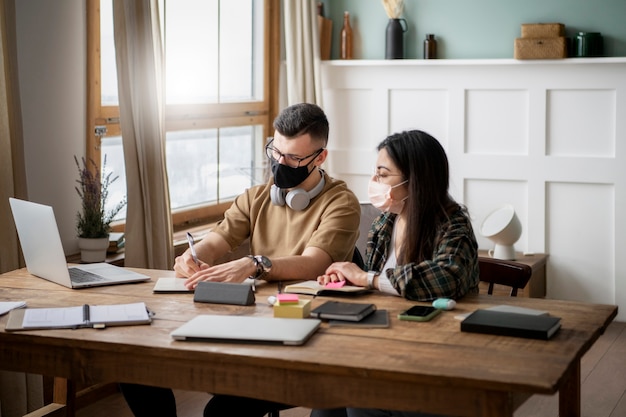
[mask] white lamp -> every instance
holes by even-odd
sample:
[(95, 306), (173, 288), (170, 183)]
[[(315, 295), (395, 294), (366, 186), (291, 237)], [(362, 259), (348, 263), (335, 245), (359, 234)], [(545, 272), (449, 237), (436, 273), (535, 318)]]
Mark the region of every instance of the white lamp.
[(508, 204), (491, 212), (484, 220), (481, 226), (480, 233), (495, 243), (494, 251), (489, 251), (489, 255), (494, 258), (506, 260), (514, 260), (516, 256), (514, 245), (520, 237), (522, 232), (521, 224), (512, 205)]

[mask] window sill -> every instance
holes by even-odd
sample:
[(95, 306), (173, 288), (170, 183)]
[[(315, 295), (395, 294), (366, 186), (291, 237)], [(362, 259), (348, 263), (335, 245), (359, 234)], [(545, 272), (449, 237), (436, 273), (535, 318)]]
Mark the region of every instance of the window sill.
[[(188, 245), (186, 234), (187, 232), (191, 233), (196, 241), (201, 241), (206, 234), (208, 230), (212, 228), (216, 223), (215, 221), (210, 223), (202, 224), (197, 224), (192, 227), (179, 230), (173, 233), (173, 241), (175, 256), (179, 256), (187, 249)], [(118, 266), (124, 266), (125, 252), (123, 251), (116, 253), (108, 253), (105, 262)], [(81, 263), (80, 253), (75, 254), (69, 255), (66, 258), (68, 263)]]

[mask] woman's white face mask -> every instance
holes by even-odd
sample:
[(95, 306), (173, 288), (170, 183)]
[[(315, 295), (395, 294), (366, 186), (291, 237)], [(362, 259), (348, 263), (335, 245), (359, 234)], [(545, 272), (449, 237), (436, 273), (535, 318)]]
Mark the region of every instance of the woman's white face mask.
[(368, 189), (368, 196), (371, 203), (374, 207), (376, 207), (382, 211), (389, 212), (396, 214), (400, 214), (404, 206), (404, 203), (408, 196), (401, 200), (393, 200), (391, 193), (392, 189), (402, 185), (408, 182), (408, 180), (392, 186), (378, 182), (372, 177), (369, 182)]

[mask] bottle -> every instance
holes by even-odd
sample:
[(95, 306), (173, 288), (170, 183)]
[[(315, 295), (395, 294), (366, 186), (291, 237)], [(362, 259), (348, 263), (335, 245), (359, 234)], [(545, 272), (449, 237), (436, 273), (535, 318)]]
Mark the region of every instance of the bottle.
[(436, 59), (437, 57), (437, 42), (435, 38), (434, 39), (434, 34), (427, 34), (425, 39), (424, 42), (424, 47), (423, 58), (426, 59)]
[(340, 59), (353, 59), (353, 34), (352, 29), (350, 25), (350, 16), (348, 11), (344, 11), (344, 21), (343, 26), (341, 30), (341, 42)]

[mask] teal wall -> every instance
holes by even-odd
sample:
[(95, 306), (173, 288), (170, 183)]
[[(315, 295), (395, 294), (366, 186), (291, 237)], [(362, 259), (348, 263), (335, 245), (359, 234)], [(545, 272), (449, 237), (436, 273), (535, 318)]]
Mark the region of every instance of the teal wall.
[[(438, 42), (438, 57), (450, 59), (490, 59), (513, 58), (514, 39), (521, 36), (521, 23), (563, 22), (566, 29), (566, 36), (570, 37), (580, 31), (601, 32), (604, 38), (605, 57), (626, 57), (626, 0), (405, 0), (404, 17), (408, 23), (408, 30), (405, 34), (405, 59), (421, 59), (423, 55), (423, 42), (426, 33), (434, 33)], [(384, 59), (385, 47), (385, 31), (388, 19), (381, 0), (322, 0), (326, 16), (333, 20), (332, 59), (338, 59), (339, 35), (343, 20), (343, 11), (349, 11), (354, 32), (354, 59)]]

